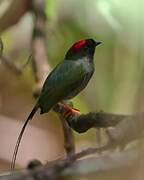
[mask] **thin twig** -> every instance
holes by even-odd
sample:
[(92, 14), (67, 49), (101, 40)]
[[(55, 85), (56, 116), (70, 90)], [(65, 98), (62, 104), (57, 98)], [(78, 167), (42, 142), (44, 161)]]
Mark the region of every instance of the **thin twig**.
[(15, 74), (17, 75), (21, 75), (22, 73), (22, 69), (15, 64), (6, 56), (2, 55), (0, 58), (1, 62), (11, 71)]
[(0, 37), (0, 58), (2, 56), (3, 52), (3, 47), (4, 49), (2, 39)]
[(46, 34), (45, 29), (46, 31), (46, 26), (47, 20), (45, 12), (45, 0), (37, 1), (39, 0), (33, 0), (31, 9), (34, 15), (34, 24), (33, 35), (31, 45), (33, 58), (33, 70), (35, 78), (35, 79), (37, 83), (36, 87), (34, 89), (34, 95), (35, 97), (38, 96), (41, 90), (43, 84), (45, 80), (51, 69), (48, 63), (48, 58), (46, 48)]

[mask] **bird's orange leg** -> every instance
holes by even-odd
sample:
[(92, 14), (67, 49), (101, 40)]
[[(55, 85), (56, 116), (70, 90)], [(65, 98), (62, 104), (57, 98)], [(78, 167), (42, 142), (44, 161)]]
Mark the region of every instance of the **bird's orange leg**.
[(65, 117), (67, 117), (72, 114), (80, 114), (80, 111), (78, 109), (74, 108), (73, 108), (67, 104), (63, 103), (65, 110), (66, 110), (63, 115)]

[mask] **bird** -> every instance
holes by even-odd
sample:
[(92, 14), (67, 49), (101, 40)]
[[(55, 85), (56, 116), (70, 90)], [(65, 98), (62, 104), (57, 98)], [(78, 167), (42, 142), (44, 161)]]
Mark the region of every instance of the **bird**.
[(81, 92), (87, 85), (93, 74), (95, 70), (94, 59), (94, 55), (96, 47), (97, 46), (102, 43), (101, 42), (90, 38), (88, 39), (83, 39), (79, 40), (72, 45), (68, 50), (62, 62), (59, 63), (50, 73), (47, 77), (43, 85), (42, 89), (34, 107), (33, 108), (25, 122), (18, 137), (14, 150), (14, 151), (11, 163), (11, 167), (12, 171), (15, 168), (15, 164), (17, 156), (18, 150), (23, 134), (28, 123), (33, 117), (39, 108), (40, 110), (40, 114), (48, 113), (57, 103), (62, 102), (65, 100), (67, 100), (71, 99)]

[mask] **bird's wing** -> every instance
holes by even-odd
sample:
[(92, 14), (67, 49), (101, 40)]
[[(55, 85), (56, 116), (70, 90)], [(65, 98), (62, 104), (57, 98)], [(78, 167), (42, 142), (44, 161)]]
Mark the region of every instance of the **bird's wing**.
[[(43, 86), (43, 88), (41, 94), (39, 98), (39, 104), (41, 109), (41, 113), (48, 112), (51, 107), (55, 104), (62, 100), (64, 98), (70, 93), (72, 89), (77, 88), (73, 86), (75, 86), (84, 78), (85, 74), (85, 72), (83, 66), (79, 63), (75, 63), (74, 61), (70, 61), (64, 60), (63, 62), (56, 66), (56, 68), (50, 73), (45, 82)], [(73, 64), (74, 63), (76, 64)]]

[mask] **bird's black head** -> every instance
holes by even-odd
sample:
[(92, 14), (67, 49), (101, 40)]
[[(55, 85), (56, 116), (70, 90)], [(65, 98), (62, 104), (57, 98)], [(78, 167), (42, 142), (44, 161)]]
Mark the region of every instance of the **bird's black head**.
[(101, 42), (91, 39), (83, 39), (85, 40), (81, 40), (73, 44), (69, 50), (68, 51), (65, 57), (65, 59), (70, 60), (75, 60), (79, 59), (83, 57), (88, 57), (93, 59), (94, 54), (96, 46), (99, 46), (97, 45), (101, 44)]

